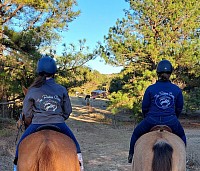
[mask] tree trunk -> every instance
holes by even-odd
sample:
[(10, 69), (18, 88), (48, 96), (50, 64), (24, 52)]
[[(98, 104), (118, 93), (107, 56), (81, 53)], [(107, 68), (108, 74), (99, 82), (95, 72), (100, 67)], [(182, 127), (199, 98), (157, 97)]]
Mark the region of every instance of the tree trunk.
[(2, 59), (3, 55), (3, 17), (2, 19), (3, 15), (1, 11), (0, 12), (0, 59)]

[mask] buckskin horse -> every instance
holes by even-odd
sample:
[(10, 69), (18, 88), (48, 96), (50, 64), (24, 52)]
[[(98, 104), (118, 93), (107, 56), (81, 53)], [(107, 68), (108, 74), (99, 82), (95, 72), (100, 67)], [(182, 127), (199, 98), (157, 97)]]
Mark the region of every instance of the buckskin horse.
[(185, 145), (183, 141), (176, 135), (172, 133), (171, 132), (170, 128), (168, 128), (161, 126), (156, 126), (158, 127), (154, 127), (152, 131), (141, 136), (136, 143), (135, 146), (134, 158), (132, 164), (132, 171), (186, 171), (186, 154)]
[[(42, 128), (39, 131), (32, 134), (27, 137), (20, 143), (19, 148), (18, 162), (17, 166), (18, 171), (80, 171), (80, 166), (79, 161), (77, 156), (77, 152), (75, 144), (72, 139), (56, 130), (56, 128), (44, 127), (46, 128)], [(25, 94), (27, 92), (23, 90)]]

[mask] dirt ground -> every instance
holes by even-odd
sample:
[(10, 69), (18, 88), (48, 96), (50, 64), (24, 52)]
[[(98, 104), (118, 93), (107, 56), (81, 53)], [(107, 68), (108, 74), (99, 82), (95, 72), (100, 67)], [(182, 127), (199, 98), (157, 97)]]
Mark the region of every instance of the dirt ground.
[[(83, 155), (85, 171), (130, 171), (131, 165), (127, 163), (127, 159), (130, 139), (134, 126), (132, 122), (121, 123), (117, 123), (117, 126), (113, 126), (111, 120), (112, 116), (106, 109), (106, 100), (95, 99), (91, 101), (92, 108), (87, 108), (83, 97), (71, 97), (71, 100), (73, 108), (73, 112), (70, 118), (66, 122), (73, 132), (77, 139), (80, 145)], [(194, 118), (193, 120), (181, 119), (183, 125), (186, 133), (188, 145), (187, 146), (187, 171), (200, 171), (200, 121)], [(12, 162), (14, 157), (15, 147), (15, 143), (17, 132), (14, 122), (7, 123), (5, 128), (5, 123), (1, 122), (0, 123), (0, 171), (11, 171), (13, 166)]]

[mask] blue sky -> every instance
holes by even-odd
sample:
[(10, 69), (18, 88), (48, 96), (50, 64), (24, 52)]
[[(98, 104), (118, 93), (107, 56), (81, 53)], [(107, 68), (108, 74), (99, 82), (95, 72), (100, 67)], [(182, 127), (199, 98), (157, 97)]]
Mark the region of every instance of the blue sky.
[[(123, 0), (78, 0), (78, 7), (81, 11), (81, 13), (79, 17), (69, 24), (69, 30), (65, 33), (64, 34), (63, 43), (70, 44), (68, 43), (78, 44), (78, 40), (86, 38), (86, 46), (89, 46), (89, 50), (93, 50), (98, 41), (103, 42), (103, 37), (108, 34), (108, 31), (110, 27), (114, 26), (118, 18), (120, 19), (124, 17), (124, 14), (123, 9), (127, 9), (129, 8), (129, 4)], [(121, 68), (117, 67), (113, 67), (109, 65), (105, 65), (105, 62), (101, 62), (99, 57), (93, 61), (88, 62), (87, 65), (88, 66), (98, 71), (103, 74), (107, 74), (116, 73), (120, 72)]]

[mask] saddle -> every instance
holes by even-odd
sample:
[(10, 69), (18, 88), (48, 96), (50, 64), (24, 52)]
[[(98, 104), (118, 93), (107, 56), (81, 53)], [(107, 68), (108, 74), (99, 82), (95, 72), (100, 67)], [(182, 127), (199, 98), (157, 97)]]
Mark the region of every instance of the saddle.
[(172, 129), (166, 125), (157, 125), (151, 128), (150, 132), (153, 131), (161, 131), (159, 132), (167, 131), (171, 133), (172, 133)]
[(56, 131), (62, 133), (64, 132), (61, 132), (60, 128), (54, 125), (48, 124), (47, 125), (43, 125), (37, 128), (36, 131), (37, 132), (43, 130), (48, 130), (46, 129)]

